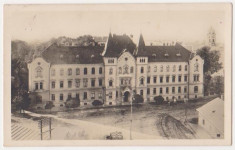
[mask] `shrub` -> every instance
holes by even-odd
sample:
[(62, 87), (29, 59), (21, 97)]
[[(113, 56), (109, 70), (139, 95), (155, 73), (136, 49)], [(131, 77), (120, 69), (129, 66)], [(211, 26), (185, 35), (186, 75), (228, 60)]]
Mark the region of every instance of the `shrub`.
[(52, 101), (48, 101), (45, 106), (45, 109), (52, 109), (50, 108), (54, 107), (54, 105)]
[(164, 98), (163, 97), (159, 95), (160, 96), (156, 96), (155, 95), (154, 100), (156, 103), (157, 104), (163, 104), (164, 100)]
[(65, 102), (65, 107), (68, 108), (75, 108), (79, 106), (80, 106), (80, 100), (78, 99), (72, 98), (68, 100)]
[(137, 94), (135, 94), (134, 97), (133, 103), (143, 103), (144, 101), (143, 97), (141, 95)]
[(94, 100), (92, 103), (93, 106), (99, 106), (104, 104), (99, 100)]

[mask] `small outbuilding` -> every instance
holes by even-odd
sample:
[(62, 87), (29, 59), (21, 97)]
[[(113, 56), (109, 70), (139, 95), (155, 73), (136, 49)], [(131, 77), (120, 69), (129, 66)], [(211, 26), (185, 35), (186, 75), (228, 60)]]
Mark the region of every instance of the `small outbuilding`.
[(224, 138), (224, 102), (222, 99), (218, 97), (199, 108), (197, 110), (199, 113), (198, 120), (198, 124), (202, 127), (214, 138)]

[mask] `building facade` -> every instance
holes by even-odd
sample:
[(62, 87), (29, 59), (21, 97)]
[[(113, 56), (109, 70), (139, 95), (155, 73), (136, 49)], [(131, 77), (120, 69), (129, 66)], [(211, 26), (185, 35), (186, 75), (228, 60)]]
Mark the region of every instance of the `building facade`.
[(130, 103), (134, 94), (138, 94), (142, 96), (145, 102), (149, 102), (154, 101), (154, 97), (161, 95), (167, 101), (174, 100), (185, 100), (195, 98), (203, 97), (203, 68), (204, 60), (199, 56), (189, 51), (179, 44), (167, 46), (146, 46), (141, 33), (137, 47), (133, 42), (131, 38), (126, 35), (113, 35), (110, 33), (105, 46), (94, 46), (72, 47), (53, 44), (44, 51), (41, 56), (36, 58), (28, 63), (29, 75), (29, 91), (38, 93), (41, 97), (42, 101), (53, 101), (54, 105), (64, 107), (64, 102), (69, 99), (74, 98), (80, 100), (80, 105), (90, 105), (95, 100), (101, 101), (106, 105), (120, 105)]

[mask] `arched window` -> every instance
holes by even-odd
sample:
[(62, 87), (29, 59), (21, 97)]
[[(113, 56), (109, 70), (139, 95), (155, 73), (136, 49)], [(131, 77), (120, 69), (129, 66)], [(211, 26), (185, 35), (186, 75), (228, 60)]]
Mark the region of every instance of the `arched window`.
[(182, 69), (181, 65), (179, 65), (179, 71), (183, 70)]
[(144, 78), (142, 76), (140, 79), (140, 85), (144, 85)]
[(109, 86), (112, 87), (113, 85), (113, 80), (111, 78), (109, 81)]
[(130, 73), (133, 73), (134, 71), (134, 67), (131, 67), (130, 69)]
[(163, 72), (163, 65), (161, 65), (160, 71)]
[(188, 69), (186, 64), (185, 67), (185, 71), (189, 70)]
[(166, 70), (168, 73), (169, 71), (169, 65), (167, 65)]
[(42, 68), (41, 67), (37, 67), (36, 70), (36, 78), (39, 77), (41, 78), (42, 76)]
[(53, 76), (55, 76), (55, 69), (52, 69), (51, 74)]
[(119, 74), (122, 74), (122, 67), (119, 67)]
[(194, 70), (195, 72), (199, 70), (199, 66), (198, 63), (195, 63), (194, 66)]
[(92, 74), (95, 74), (95, 69), (96, 68), (92, 67)]
[(113, 73), (113, 68), (110, 68), (109, 70), (109, 74), (112, 75)]
[(194, 93), (198, 93), (198, 86), (194, 86)]
[(123, 74), (128, 74), (129, 72), (129, 66), (127, 65), (126, 64), (123, 68)]

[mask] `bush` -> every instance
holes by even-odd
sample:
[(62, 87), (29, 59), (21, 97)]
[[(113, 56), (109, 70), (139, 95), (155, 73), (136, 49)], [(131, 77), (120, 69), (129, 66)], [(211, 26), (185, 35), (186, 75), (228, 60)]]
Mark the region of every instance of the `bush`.
[(164, 100), (164, 98), (163, 97), (159, 95), (160, 96), (156, 96), (155, 95), (154, 100), (156, 103), (157, 104), (163, 104)]
[(133, 103), (137, 103), (135, 104), (139, 103), (143, 103), (144, 101), (143, 97), (141, 95), (137, 94), (135, 94), (134, 97)]
[(45, 106), (45, 109), (52, 109), (50, 108), (54, 107), (54, 105), (52, 101), (48, 101)]
[(92, 103), (93, 106), (99, 106), (104, 104), (102, 102), (98, 100), (94, 100)]
[(72, 98), (68, 100), (65, 102), (65, 107), (68, 108), (75, 108), (79, 106), (80, 106), (80, 100), (78, 99)]

